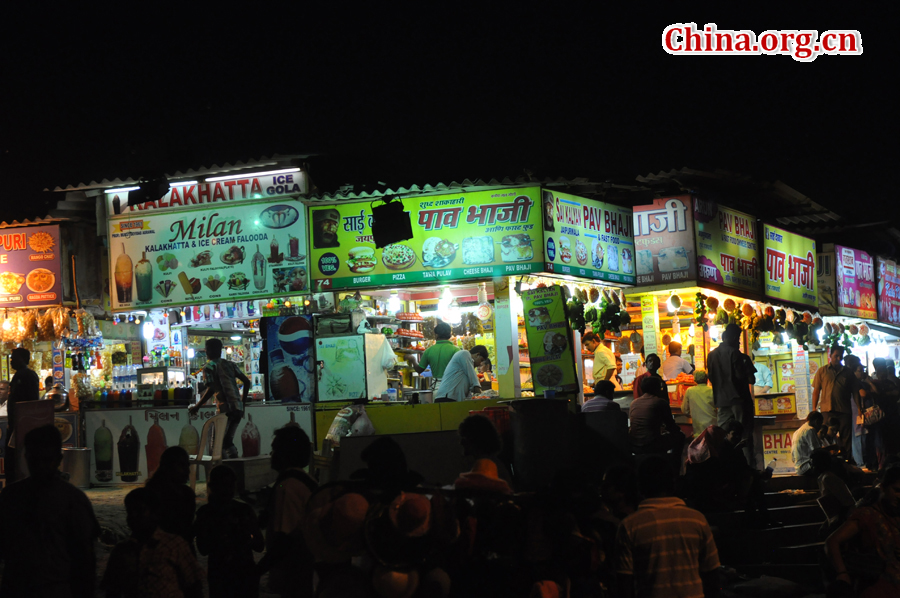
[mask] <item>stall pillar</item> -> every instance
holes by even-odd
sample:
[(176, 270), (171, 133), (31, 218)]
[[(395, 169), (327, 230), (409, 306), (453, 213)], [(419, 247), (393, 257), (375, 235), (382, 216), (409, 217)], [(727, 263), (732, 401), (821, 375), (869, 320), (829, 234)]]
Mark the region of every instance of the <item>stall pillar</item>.
[(508, 398), (521, 396), (521, 383), (518, 344), (518, 326), (517, 315), (513, 306), (516, 295), (515, 291), (510, 284), (510, 278), (503, 278), (494, 280), (494, 291), (495, 303), (494, 310), (497, 365), (496, 366), (499, 389), (499, 396)]

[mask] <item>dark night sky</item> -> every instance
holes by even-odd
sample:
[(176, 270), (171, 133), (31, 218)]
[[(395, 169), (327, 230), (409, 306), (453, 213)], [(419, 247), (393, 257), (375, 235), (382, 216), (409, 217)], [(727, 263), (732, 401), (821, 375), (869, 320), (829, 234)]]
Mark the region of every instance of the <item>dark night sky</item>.
[[(882, 173), (893, 167), (898, 126), (892, 84), (898, 65), (885, 18), (870, 4), (822, 8), (822, 3), (778, 4), (771, 12), (699, 7), (697, 2), (610, 9), (545, 11), (513, 5), (471, 11), (426, 9), (389, 13), (381, 3), (325, 15), (302, 4), (288, 11), (230, 13), (228, 8), (95, 15), (54, 13), (51, 25), (25, 16), (5, 19), (0, 72), (3, 84), (0, 116), (1, 220), (36, 216), (45, 207), (29, 202), (43, 187), (142, 174), (280, 153), (322, 152), (329, 155), (312, 175), (328, 184), (379, 179), (395, 185), (518, 175), (527, 167), (540, 176), (585, 176), (630, 182), (639, 174), (680, 167), (734, 170), (766, 180), (780, 179), (838, 212), (850, 201), (886, 205), (891, 192)], [(863, 56), (821, 56), (813, 63), (800, 63), (787, 56), (668, 56), (659, 43), (666, 24), (716, 22), (720, 29), (859, 29), (864, 47)]]

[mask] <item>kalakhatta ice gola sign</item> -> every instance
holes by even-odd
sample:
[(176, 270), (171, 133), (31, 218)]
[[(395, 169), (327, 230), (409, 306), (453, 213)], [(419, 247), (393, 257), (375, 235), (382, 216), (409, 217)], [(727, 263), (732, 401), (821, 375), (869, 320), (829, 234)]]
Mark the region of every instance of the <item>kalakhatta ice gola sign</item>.
[(276, 200), (204, 207), (199, 209), (158, 212), (130, 212), (109, 220), (111, 295), (113, 311), (122, 311), (247, 300), (299, 294), (308, 291), (306, 210), (304, 205), (288, 198)]

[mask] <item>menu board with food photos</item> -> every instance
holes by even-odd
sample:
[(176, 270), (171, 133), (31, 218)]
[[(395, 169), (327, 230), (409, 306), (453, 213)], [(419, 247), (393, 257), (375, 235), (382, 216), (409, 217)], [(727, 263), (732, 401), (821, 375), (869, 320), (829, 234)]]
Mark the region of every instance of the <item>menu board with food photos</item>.
[(634, 241), (632, 233), (632, 209), (544, 189), (542, 193), (542, 206), (546, 271), (612, 282), (635, 284), (634, 254)]
[(56, 225), (31, 227), (13, 227), (5, 229), (0, 236), (0, 307), (31, 307), (61, 304), (62, 300), (62, 289), (59, 227)]
[(713, 201), (695, 198), (694, 203), (694, 214), (698, 259), (698, 275), (701, 280), (726, 287), (755, 292), (760, 292), (762, 288), (761, 267), (759, 260), (759, 248), (758, 229), (755, 217), (720, 205)]
[(486, 278), (515, 275), (541, 271), (543, 263), (539, 245), (542, 241), (541, 222), (540, 188), (531, 187), (405, 198), (402, 202), (411, 219), (413, 238), (380, 248), (375, 247), (372, 230), (372, 211), (369, 202), (335, 204), (328, 207), (309, 207), (311, 247), (310, 264), (315, 291), (441, 281), (470, 278)]
[(877, 257), (877, 264), (878, 279), (877, 284), (877, 301), (878, 321), (894, 325), (900, 325), (900, 272), (895, 261)]
[(522, 297), (529, 356), (533, 385), (535, 396), (543, 396), (545, 390), (554, 391), (558, 393), (577, 391), (580, 387), (575, 367), (575, 359), (571, 342), (571, 333), (566, 315), (566, 305), (562, 287), (556, 285), (523, 291)]
[(876, 306), (875, 265), (872, 256), (862, 251), (838, 245), (824, 247), (824, 252), (817, 255), (817, 279), (819, 298), (819, 310), (822, 315), (836, 315), (872, 319), (877, 317)]
[(109, 219), (111, 299), (114, 311), (226, 302), (298, 294), (308, 289), (306, 226), (306, 210), (304, 204), (284, 199), (277, 202), (270, 201), (169, 212), (132, 212)]
[(692, 281), (697, 279), (697, 262), (694, 245), (694, 234), (692, 198), (688, 195), (655, 199), (650, 205), (634, 207), (633, 222), (637, 284), (643, 286), (683, 281)]

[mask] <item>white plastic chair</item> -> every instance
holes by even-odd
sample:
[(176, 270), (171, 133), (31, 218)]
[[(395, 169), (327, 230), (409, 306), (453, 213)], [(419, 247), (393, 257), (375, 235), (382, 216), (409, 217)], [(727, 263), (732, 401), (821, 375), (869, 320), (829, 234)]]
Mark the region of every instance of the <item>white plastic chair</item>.
[[(190, 488), (195, 491), (197, 477), (198, 465), (203, 465), (206, 477), (208, 481), (211, 468), (222, 463), (222, 451), (227, 424), (227, 414), (218, 414), (208, 420), (203, 426), (199, 436), (198, 453), (194, 456), (189, 455), (190, 471)], [(204, 454), (212, 427), (214, 431), (213, 446), (211, 455)]]

